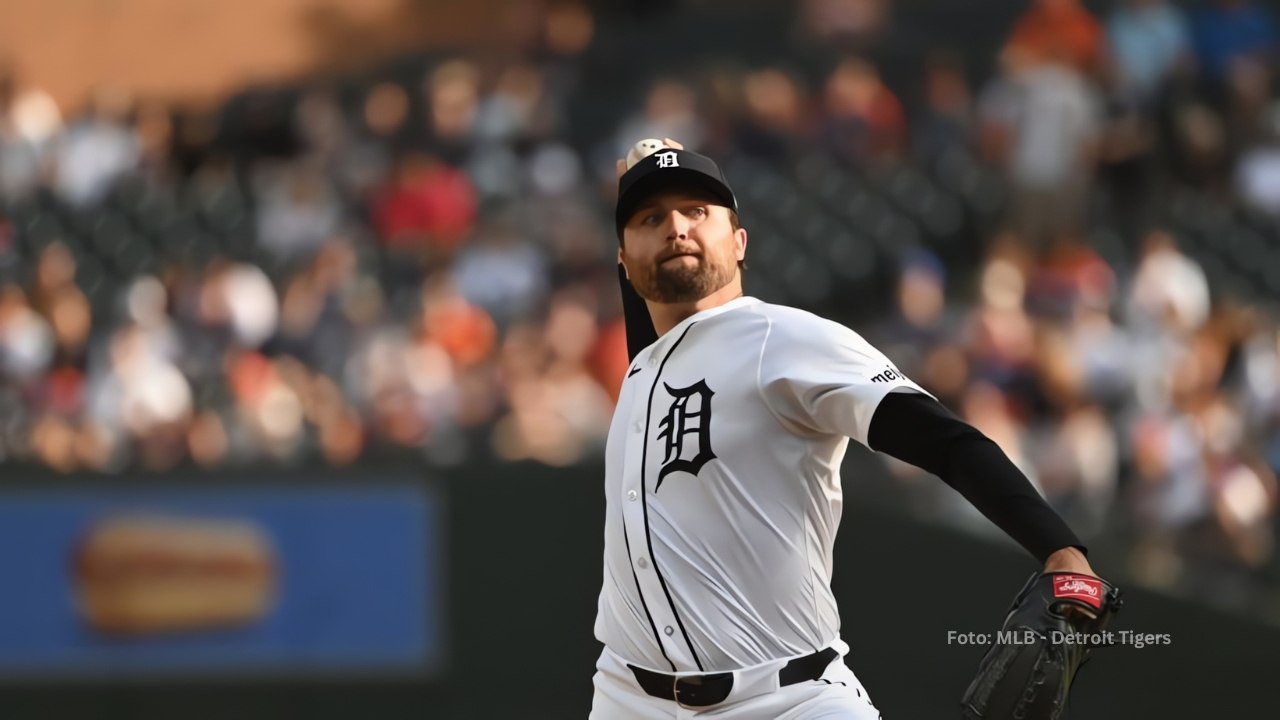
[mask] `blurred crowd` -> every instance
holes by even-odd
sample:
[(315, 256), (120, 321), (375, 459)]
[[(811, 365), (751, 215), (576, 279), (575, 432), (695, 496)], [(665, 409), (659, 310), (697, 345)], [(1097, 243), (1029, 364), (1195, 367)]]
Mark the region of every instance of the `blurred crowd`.
[[(1003, 43), (930, 50), (906, 65), (891, 60), (913, 28), (887, 0), (808, 0), (783, 7), (772, 55), (739, 62), (699, 38), (699, 22), (669, 23), (671, 55), (649, 68), (626, 29), (665, 23), (660, 11), (616, 18), (573, 2), (513, 2), (496, 22), (493, 47), (417, 57), (356, 77), (246, 90), (213, 111), (174, 107), (104, 88), (69, 115), (9, 66), (0, 78), (0, 456), (68, 472), (323, 461), (338, 464), (406, 448), (439, 465), (484, 455), (564, 465), (599, 456), (626, 361), (610, 216), (614, 163), (638, 138), (668, 137), (724, 160), (749, 232), (747, 292), (811, 308), (861, 330), (913, 376), (1001, 445), (1087, 538), (1114, 531), (1132, 537), (1134, 572), (1166, 587), (1221, 572), (1224, 584), (1276, 570), (1277, 470), (1280, 465), (1280, 107), (1274, 91), (1279, 37), (1270, 10), (1254, 0), (1125, 0), (1087, 7), (1076, 0), (1034, 0), (1006, 21)], [(962, 520), (968, 511), (933, 482), (922, 503)], [(927, 485), (899, 467), (906, 487)]]

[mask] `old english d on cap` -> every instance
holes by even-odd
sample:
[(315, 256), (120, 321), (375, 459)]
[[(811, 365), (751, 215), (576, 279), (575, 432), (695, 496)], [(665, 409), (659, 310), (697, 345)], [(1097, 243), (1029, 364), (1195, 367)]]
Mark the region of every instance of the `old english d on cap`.
[(617, 235), (621, 238), (626, 223), (647, 198), (660, 191), (677, 188), (694, 188), (708, 192), (720, 204), (737, 211), (737, 201), (721, 170), (711, 158), (691, 151), (674, 149), (662, 149), (640, 160), (622, 175), (619, 181), (619, 190), (615, 216)]

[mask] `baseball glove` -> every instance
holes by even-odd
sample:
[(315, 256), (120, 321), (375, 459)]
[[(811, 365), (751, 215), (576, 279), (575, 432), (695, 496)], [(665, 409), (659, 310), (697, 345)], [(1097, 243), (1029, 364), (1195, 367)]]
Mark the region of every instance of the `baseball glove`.
[(1073, 680), (1093, 647), (1109, 644), (1108, 623), (1122, 605), (1121, 592), (1104, 580), (1092, 576), (1069, 573), (1035, 573), (1016, 596), (1000, 632), (980, 662), (977, 674), (967, 689), (961, 701), (962, 717), (971, 720), (1056, 720), (1062, 716)]

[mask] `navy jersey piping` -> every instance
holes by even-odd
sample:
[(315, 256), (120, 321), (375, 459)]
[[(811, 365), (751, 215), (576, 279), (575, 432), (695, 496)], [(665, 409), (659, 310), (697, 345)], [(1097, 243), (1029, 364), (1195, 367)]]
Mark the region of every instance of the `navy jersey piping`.
[[(652, 383), (647, 402), (644, 441), (642, 447), (641, 482), (641, 491), (646, 540), (651, 564), (665, 595), (672, 613), (699, 671), (705, 671), (677, 610), (670, 592), (658, 566), (657, 559), (654, 554), (648, 516), (646, 480), (648, 441), (651, 421), (653, 397), (667, 362), (689, 332), (698, 322), (692, 322), (682, 333), (664, 357)], [(662, 646), (662, 637), (656, 636), (658, 643)], [(654, 630), (656, 635), (656, 624)]]

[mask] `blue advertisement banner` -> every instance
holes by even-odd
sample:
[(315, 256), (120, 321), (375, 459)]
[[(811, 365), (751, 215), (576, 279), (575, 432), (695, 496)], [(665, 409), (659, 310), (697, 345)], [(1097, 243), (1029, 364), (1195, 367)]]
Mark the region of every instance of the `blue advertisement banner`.
[(304, 675), (329, 672), (426, 674), (441, 660), (441, 506), (434, 492), (418, 484), (352, 487), (317, 486), (138, 488), (33, 491), (0, 490), (0, 678), (87, 676), (150, 677), (157, 675)]

